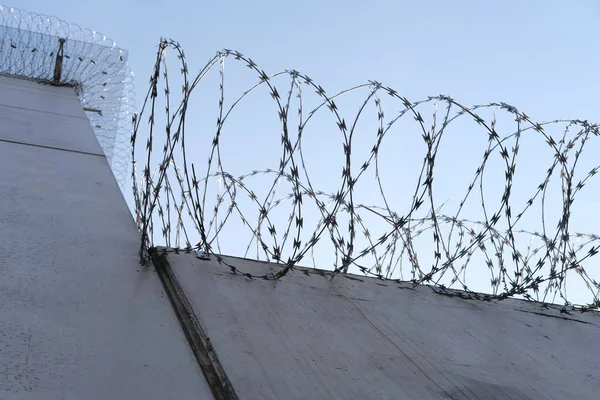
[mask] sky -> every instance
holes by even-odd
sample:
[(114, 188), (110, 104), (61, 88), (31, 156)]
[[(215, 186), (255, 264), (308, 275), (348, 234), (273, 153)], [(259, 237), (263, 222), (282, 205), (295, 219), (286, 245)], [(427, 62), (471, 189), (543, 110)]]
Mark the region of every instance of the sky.
[(200, 65), (221, 48), (235, 49), (250, 56), (260, 65), (269, 70), (295, 69), (309, 74), (332, 91), (373, 78), (402, 91), (411, 99), (444, 93), (469, 104), (491, 101), (505, 101), (525, 110), (536, 119), (577, 118), (594, 120), (598, 110), (596, 98), (600, 84), (597, 77), (600, 4), (595, 0), (561, 1), (524, 1), (512, 0), (497, 2), (465, 1), (349, 1), (339, 2), (306, 0), (299, 2), (267, 1), (156, 1), (150, 0), (89, 2), (57, 0), (17, 0), (12, 6), (49, 15), (104, 33), (130, 52), (130, 64), (139, 85), (143, 87), (150, 75), (160, 37), (173, 38), (182, 44), (191, 65)]
[[(372, 80), (381, 82), (414, 101), (445, 93), (465, 105), (504, 101), (526, 112), (533, 120), (576, 119), (599, 121), (597, 94), (600, 88), (597, 68), (600, 58), (597, 39), (600, 35), (600, 2), (594, 0), (566, 1), (389, 1), (306, 1), (298, 2), (270, 1), (124, 1), (105, 0), (101, 2), (20, 0), (6, 5), (59, 18), (103, 33), (129, 52), (129, 64), (135, 76), (138, 106), (142, 104), (154, 66), (158, 42), (162, 36), (182, 43), (191, 72), (199, 70), (216, 51), (226, 48), (238, 50), (249, 56), (269, 74), (290, 68), (306, 73), (330, 93)], [(224, 146), (230, 146), (228, 164), (238, 174), (265, 167), (263, 161), (269, 158), (269, 145), (278, 143), (277, 123), (263, 118), (263, 102), (244, 107), (230, 123), (231, 134), (224, 139)], [(456, 204), (472, 174), (462, 173), (461, 164), (472, 170), (477, 164), (467, 162), (471, 154), (481, 155), (484, 144), (464, 133), (473, 127), (457, 123), (455, 137), (447, 150), (461, 159), (440, 157), (439, 187), (445, 191), (441, 200)], [(525, 200), (531, 195), (526, 189), (538, 184), (552, 155), (544, 153), (532, 142), (520, 165), (531, 171), (515, 192)], [(319, 137), (313, 144), (315, 173), (325, 175), (332, 169), (331, 180), (339, 180), (339, 160), (320, 148), (337, 145), (340, 141)], [(575, 217), (575, 230), (598, 233), (598, 217), (588, 217), (600, 201), (597, 193), (588, 189)], [(416, 142), (386, 144), (389, 148), (403, 148), (387, 155), (387, 169), (400, 169), (405, 173), (414, 164), (412, 147)], [(200, 131), (214, 127), (214, 117), (193, 116), (188, 124)], [(197, 96), (206, 96), (198, 104), (206, 105), (217, 100), (215, 85), (207, 86)], [(403, 202), (402, 185), (390, 184), (393, 198)], [(592, 167), (599, 164), (588, 149), (583, 165)], [(195, 139), (187, 145), (206, 149), (206, 139)], [(496, 182), (501, 194), (503, 170), (499, 167)], [(324, 129), (319, 120), (313, 124), (317, 132)], [(391, 172), (387, 181), (401, 178)], [(243, 145), (243, 153), (234, 149)], [(457, 176), (464, 178), (459, 185)]]

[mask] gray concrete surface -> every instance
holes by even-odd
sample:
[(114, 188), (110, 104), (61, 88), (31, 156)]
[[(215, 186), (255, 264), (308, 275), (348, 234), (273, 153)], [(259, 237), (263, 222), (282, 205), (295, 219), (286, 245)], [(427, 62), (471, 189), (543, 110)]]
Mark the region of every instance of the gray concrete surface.
[[(85, 152), (102, 155), (102, 150), (95, 136), (89, 134), (90, 124), (72, 89), (67, 87), (56, 87), (42, 84), (31, 81), (21, 81), (11, 78), (0, 76), (0, 132), (0, 139), (35, 145), (55, 147), (62, 149)], [(17, 84), (21, 83), (23, 89), (19, 94)]]
[[(517, 300), (487, 302), (440, 295), (427, 286), (416, 287), (362, 277), (338, 275), (334, 280), (314, 273), (308, 276), (298, 270), (278, 281), (250, 280), (240, 275), (234, 275), (214, 260), (202, 261), (189, 254), (169, 254), (168, 259), (212, 344), (240, 399), (373, 399), (538, 400), (597, 400), (600, 392), (600, 314), (563, 314), (559, 310)], [(242, 271), (261, 273), (277, 267), (265, 263), (225, 258)]]
[(123, 197), (73, 90), (2, 77), (0, 85), (0, 400), (58, 399), (67, 400), (96, 399), (211, 399), (211, 394), (155, 272), (139, 266), (138, 257), (139, 236)]

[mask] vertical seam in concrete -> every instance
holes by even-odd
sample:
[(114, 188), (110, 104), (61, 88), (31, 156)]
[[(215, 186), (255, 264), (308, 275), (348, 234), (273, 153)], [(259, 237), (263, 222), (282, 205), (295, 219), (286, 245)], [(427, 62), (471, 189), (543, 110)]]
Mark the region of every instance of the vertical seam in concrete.
[(166, 255), (160, 254), (158, 250), (152, 249), (150, 252), (155, 268), (168, 295), (175, 312), (201, 369), (206, 378), (215, 400), (239, 400), (227, 376), (207, 335), (194, 312), (192, 307), (176, 277), (168, 261)]

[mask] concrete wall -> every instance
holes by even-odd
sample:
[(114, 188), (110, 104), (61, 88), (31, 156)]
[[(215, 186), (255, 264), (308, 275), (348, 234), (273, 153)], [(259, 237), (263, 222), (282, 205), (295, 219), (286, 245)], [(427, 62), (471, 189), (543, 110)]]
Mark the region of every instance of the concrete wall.
[(210, 392), (155, 271), (139, 266), (138, 259), (139, 237), (130, 213), (78, 100), (72, 88), (61, 88), (0, 76), (0, 400), (57, 399), (66, 400), (101, 399), (211, 399)]
[[(563, 314), (559, 310), (517, 300), (486, 302), (442, 295), (425, 286), (416, 287), (368, 278), (339, 275), (334, 279), (314, 273), (307, 275), (298, 269), (279, 281), (252, 280), (232, 273), (214, 260), (203, 261), (189, 254), (169, 254), (167, 258), (240, 399), (371, 399), (538, 400), (597, 400), (600, 395), (600, 314)], [(239, 259), (225, 258), (242, 271), (264, 273), (277, 266)]]
[[(139, 236), (121, 193), (72, 89), (47, 86), (0, 76), (0, 399), (211, 399), (211, 393), (155, 271), (138, 265)], [(440, 295), (428, 287), (413, 287), (360, 277), (337, 276), (332, 282), (329, 277), (297, 270), (278, 282), (248, 279), (231, 273), (214, 259), (202, 261), (189, 254), (169, 255), (168, 260), (181, 287), (240, 399), (445, 399), (464, 400), (597, 399), (600, 392), (600, 314), (566, 314), (522, 301), (484, 302)], [(227, 260), (241, 269), (257, 273), (277, 266), (232, 258)]]

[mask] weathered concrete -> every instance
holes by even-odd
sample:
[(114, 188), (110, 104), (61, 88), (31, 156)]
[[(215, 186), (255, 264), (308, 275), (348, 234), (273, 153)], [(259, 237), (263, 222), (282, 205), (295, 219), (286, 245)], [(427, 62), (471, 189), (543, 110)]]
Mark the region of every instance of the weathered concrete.
[(30, 81), (26, 81), (0, 76), (0, 135), (0, 139), (24, 143), (103, 155), (101, 148), (95, 136), (89, 134), (90, 124), (72, 88), (66, 87), (55, 87)]
[(0, 84), (0, 400), (23, 399), (211, 399), (211, 394), (155, 272), (138, 264), (139, 235), (116, 182), (73, 90), (2, 77)]
[[(333, 279), (313, 273), (307, 275), (297, 270), (279, 281), (251, 280), (240, 275), (234, 275), (214, 260), (202, 261), (189, 254), (168, 254), (168, 259), (237, 394), (242, 399), (428, 399), (563, 400), (567, 399), (596, 400), (600, 391), (600, 315), (591, 313), (570, 315), (532, 303), (515, 300), (488, 302), (444, 296), (425, 286), (418, 287), (361, 277), (339, 275)], [(276, 266), (246, 260), (225, 258), (242, 271), (263, 273)]]

